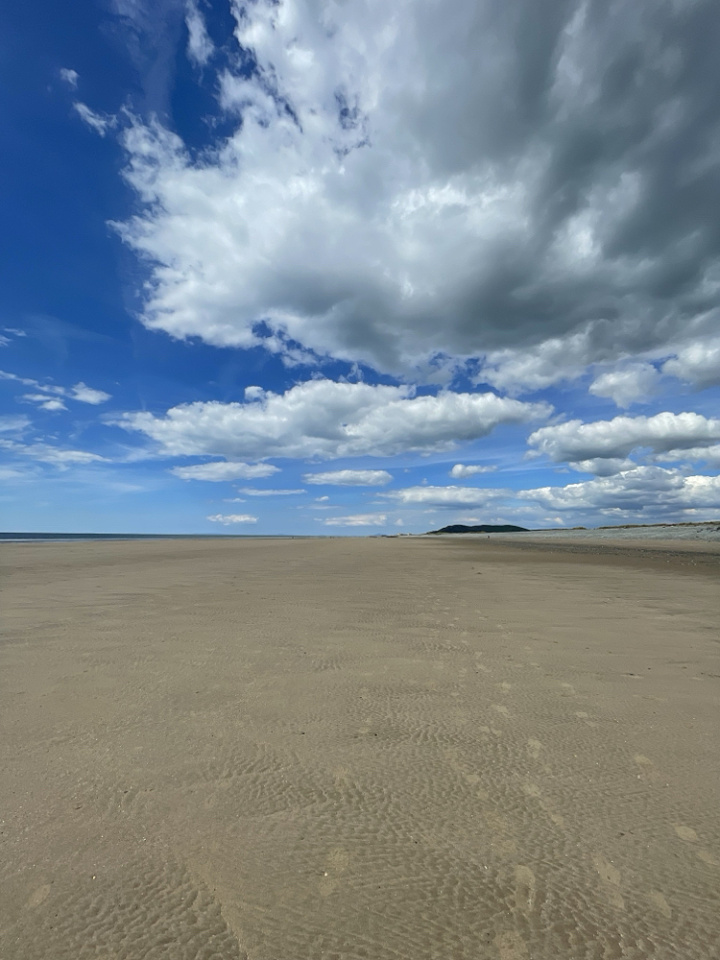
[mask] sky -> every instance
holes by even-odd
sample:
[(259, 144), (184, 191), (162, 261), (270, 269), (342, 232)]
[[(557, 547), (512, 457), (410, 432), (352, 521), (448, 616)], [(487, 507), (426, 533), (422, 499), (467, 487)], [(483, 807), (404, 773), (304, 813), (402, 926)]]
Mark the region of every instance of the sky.
[(77, 0), (71, 3), (6, 4), (0, 33), (2, 236), (0, 319), (0, 528), (8, 531), (356, 535), (422, 532), (452, 523), (510, 523), (536, 528), (720, 519), (720, 24), (715, 0), (516, 0)]

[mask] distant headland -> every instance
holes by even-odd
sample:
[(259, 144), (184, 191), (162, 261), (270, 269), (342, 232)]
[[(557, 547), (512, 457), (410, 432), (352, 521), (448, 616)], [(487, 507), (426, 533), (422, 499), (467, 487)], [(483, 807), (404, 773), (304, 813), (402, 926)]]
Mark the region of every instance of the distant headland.
[(529, 532), (526, 528), (519, 526), (509, 524), (503, 525), (474, 525), (452, 524), (436, 530), (428, 531), (428, 534), (453, 534), (476, 533), (498, 533)]

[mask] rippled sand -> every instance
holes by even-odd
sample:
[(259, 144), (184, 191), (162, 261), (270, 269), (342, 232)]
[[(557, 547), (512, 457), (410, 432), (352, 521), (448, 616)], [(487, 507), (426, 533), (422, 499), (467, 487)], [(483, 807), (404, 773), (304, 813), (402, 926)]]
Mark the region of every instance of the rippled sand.
[(0, 656), (0, 956), (5, 960), (349, 960), (650, 958), (657, 960), (716, 959), (720, 937), (719, 706), (720, 702), (718, 554), (632, 550), (572, 552), (492, 542), (401, 538), (368, 540), (220, 541), (6, 545), (2, 550), (3, 634)]

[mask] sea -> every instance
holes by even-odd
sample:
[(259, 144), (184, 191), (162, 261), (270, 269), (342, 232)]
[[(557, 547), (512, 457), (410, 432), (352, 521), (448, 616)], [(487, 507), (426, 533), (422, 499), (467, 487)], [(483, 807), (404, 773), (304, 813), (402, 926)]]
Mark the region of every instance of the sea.
[(298, 537), (290, 535), (215, 534), (140, 534), (118, 533), (59, 533), (37, 532), (0, 532), (0, 542), (15, 542), (19, 543), (34, 542), (72, 542), (118, 540), (164, 540), (215, 539), (219, 540), (236, 539), (306, 539), (306, 537)]

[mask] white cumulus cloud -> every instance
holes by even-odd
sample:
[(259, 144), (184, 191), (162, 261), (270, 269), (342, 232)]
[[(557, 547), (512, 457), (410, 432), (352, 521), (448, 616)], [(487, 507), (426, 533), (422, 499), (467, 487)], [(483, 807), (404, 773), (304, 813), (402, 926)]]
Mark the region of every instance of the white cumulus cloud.
[(649, 363), (632, 363), (600, 374), (590, 385), (589, 391), (596, 396), (611, 398), (617, 406), (625, 408), (636, 402), (648, 401), (657, 390), (660, 377), (654, 366)]
[(634, 450), (649, 450), (659, 455), (671, 450), (686, 451), (698, 447), (708, 446), (720, 440), (720, 419), (707, 418), (694, 412), (673, 413), (663, 412), (650, 417), (634, 417), (620, 416), (608, 421), (583, 422), (576, 420), (541, 428), (530, 435), (527, 443), (556, 462), (569, 461), (588, 461), (597, 458), (625, 458)]
[(720, 337), (709, 340), (702, 340), (696, 343), (690, 344), (680, 350), (676, 356), (668, 360), (663, 366), (663, 373), (673, 376), (690, 383), (699, 388), (703, 388), (720, 384)]
[(509, 495), (509, 491), (500, 489), (464, 487), (453, 485), (442, 486), (426, 485), (417, 485), (389, 492), (382, 495), (405, 504), (428, 504), (440, 506), (479, 506)]
[(637, 465), (632, 461), (627, 458), (599, 457), (577, 461), (569, 461), (569, 466), (575, 471), (594, 474), (598, 476), (611, 476), (626, 470), (635, 468)]
[(720, 507), (720, 477), (686, 476), (678, 470), (670, 470), (655, 466), (641, 466), (610, 477), (601, 477), (560, 487), (543, 487), (518, 492), (518, 497), (539, 502), (548, 509), (580, 511), (592, 514), (598, 512), (608, 515), (619, 514), (631, 514), (637, 518), (651, 521), (664, 513), (672, 515), (687, 509)]
[(455, 464), (450, 470), (449, 475), (455, 479), (460, 479), (479, 474), (491, 472), (497, 469), (493, 466)]
[(531, 404), (490, 394), (450, 393), (416, 397), (409, 387), (375, 386), (318, 379), (299, 384), (282, 394), (265, 392), (246, 403), (199, 402), (171, 408), (163, 417), (148, 412), (126, 413), (118, 422), (128, 430), (139, 431), (156, 441), (167, 456), (206, 455), (253, 459), (277, 457), (330, 459), (362, 455), (389, 456), (405, 452), (426, 452), (452, 449), (457, 443), (482, 438), (502, 423), (523, 423), (548, 416), (551, 410), (548, 404)]
[[(237, 66), (225, 59), (215, 75), (223, 134), (201, 157), (157, 121), (134, 121), (123, 131), (127, 180), (138, 196), (139, 212), (117, 228), (152, 273), (144, 288), (143, 322), (150, 328), (219, 345), (258, 345), (290, 355), (289, 339), (319, 354), (368, 363), (385, 372), (430, 376), (434, 365), (486, 357), (480, 380), (506, 390), (541, 387), (582, 372), (586, 365), (684, 345), (717, 328), (718, 237), (707, 211), (718, 207), (718, 109), (712, 98), (718, 80), (714, 46), (699, 42), (709, 1), (658, 4), (650, 0), (612, 5), (603, 18), (579, 0), (545, 6), (529, 0), (507, 3), (460, 0), (448, 6), (431, 0), (337, 3), (308, 0), (232, 2)], [(211, 50), (197, 5), (187, 7), (191, 59), (206, 63)], [(83, 120), (104, 134), (113, 121), (78, 104)]]

